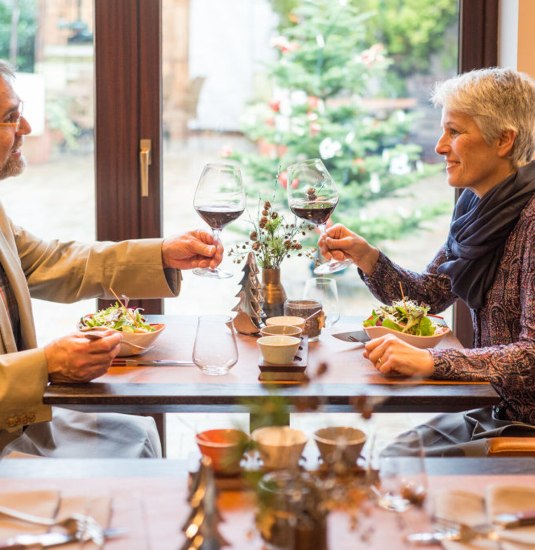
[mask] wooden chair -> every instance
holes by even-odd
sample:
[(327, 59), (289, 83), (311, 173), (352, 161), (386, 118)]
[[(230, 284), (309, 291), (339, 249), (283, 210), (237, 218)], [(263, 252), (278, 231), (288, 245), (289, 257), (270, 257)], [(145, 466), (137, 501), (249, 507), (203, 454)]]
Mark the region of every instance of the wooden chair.
[(487, 448), (488, 456), (498, 457), (517, 456), (531, 456), (535, 457), (535, 437), (496, 437), (487, 439)]

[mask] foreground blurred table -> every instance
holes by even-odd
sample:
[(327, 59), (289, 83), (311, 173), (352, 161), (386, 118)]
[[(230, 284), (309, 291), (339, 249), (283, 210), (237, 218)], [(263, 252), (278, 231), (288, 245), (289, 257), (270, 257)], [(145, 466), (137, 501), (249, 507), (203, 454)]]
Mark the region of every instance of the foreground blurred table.
[[(259, 355), (255, 337), (238, 335), (239, 361), (226, 376), (206, 376), (195, 366), (169, 367), (112, 367), (106, 375), (88, 384), (54, 384), (49, 386), (44, 397), (45, 403), (84, 411), (109, 411), (133, 413), (150, 413), (212, 411), (244, 411), (243, 401), (252, 399), (258, 401), (269, 399), (274, 386), (259, 383)], [(298, 387), (289, 385), (277, 386), (277, 393), (287, 397), (291, 405), (300, 397), (312, 397), (320, 399), (324, 411), (352, 411), (351, 398), (364, 394), (373, 399), (376, 411), (393, 412), (443, 412), (465, 410), (497, 403), (498, 396), (489, 384), (428, 380), (386, 379), (363, 356), (363, 345), (341, 341), (331, 336), (331, 332), (340, 332), (360, 329), (361, 323), (356, 318), (340, 322), (331, 329), (323, 331), (319, 342), (309, 344), (308, 367), (307, 372), (312, 378), (318, 366), (324, 361), (328, 366), (327, 372), (320, 378), (305, 386)], [(168, 359), (191, 360), (197, 318), (192, 316), (151, 316), (152, 321), (165, 322), (167, 326), (154, 349), (144, 354), (143, 359)], [(451, 334), (440, 343), (444, 347), (460, 347), (458, 340)]]
[[(190, 510), (187, 500), (187, 470), (185, 461), (144, 459), (129, 460), (5, 459), (0, 462), (0, 493), (42, 490), (59, 490), (64, 497), (82, 494), (87, 497), (109, 495), (113, 497), (112, 526), (125, 528), (129, 531), (123, 538), (107, 541), (107, 550), (145, 550), (149, 548), (160, 550), (176, 550), (184, 539), (181, 528)], [(430, 495), (440, 489), (463, 489), (481, 493), (489, 483), (509, 485), (533, 485), (535, 481), (535, 459), (492, 459), (448, 458), (427, 460)], [(329, 548), (343, 550), (364, 547), (371, 550), (402, 549), (407, 547), (402, 538), (406, 531), (429, 526), (429, 520), (426, 514), (419, 512), (420, 518), (404, 514), (405, 525), (401, 526), (399, 517), (394, 513), (383, 511), (371, 504), (358, 529), (352, 529), (347, 514), (339, 512), (330, 514), (328, 526)], [(219, 506), (223, 520), (219, 528), (234, 549), (261, 550), (262, 544), (254, 526), (255, 501), (253, 495), (246, 492), (226, 491), (220, 493)], [(367, 538), (363, 542), (363, 531)]]

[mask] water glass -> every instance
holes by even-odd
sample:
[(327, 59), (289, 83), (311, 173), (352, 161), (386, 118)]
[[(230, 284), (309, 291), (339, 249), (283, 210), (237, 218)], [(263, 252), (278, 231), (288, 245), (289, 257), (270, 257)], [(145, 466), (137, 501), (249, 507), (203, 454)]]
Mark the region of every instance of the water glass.
[(211, 375), (226, 375), (236, 363), (238, 359), (238, 353), (235, 333), (231, 317), (222, 315), (199, 316), (192, 357), (195, 364), (204, 374)]
[(380, 450), (377, 457), (380, 485), (378, 505), (386, 509), (398, 512), (403, 512), (413, 505), (422, 507), (427, 493), (427, 480), (424, 457), (424, 451), (420, 434), (415, 430), (409, 430), (399, 436), (387, 446)]
[(305, 325), (302, 332), (303, 336), (308, 336), (309, 341), (318, 341), (324, 322), (324, 316), (321, 303), (315, 300), (295, 300), (287, 299), (284, 304), (284, 316), (295, 316), (305, 319)]
[(325, 318), (325, 327), (330, 327), (338, 321), (340, 316), (338, 300), (338, 294), (336, 280), (326, 277), (318, 277), (306, 280), (303, 296), (303, 298), (316, 301), (321, 304)]

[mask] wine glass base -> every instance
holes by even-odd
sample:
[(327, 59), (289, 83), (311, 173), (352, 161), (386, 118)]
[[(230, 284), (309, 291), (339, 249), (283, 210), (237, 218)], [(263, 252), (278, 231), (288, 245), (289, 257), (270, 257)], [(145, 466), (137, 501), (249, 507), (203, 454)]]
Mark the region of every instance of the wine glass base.
[(201, 366), (197, 365), (203, 374), (213, 376), (223, 376), (229, 373), (231, 367), (225, 366)]
[(383, 494), (378, 500), (377, 502), (380, 507), (387, 510), (400, 513), (404, 512), (410, 508), (412, 504), (410, 501), (398, 495), (388, 494)]
[(350, 266), (353, 262), (350, 260), (346, 260), (340, 261), (330, 260), (332, 261), (321, 264), (314, 269), (314, 273), (318, 275), (323, 275), (338, 272), (343, 270)]
[(204, 268), (197, 268), (193, 269), (193, 274), (200, 276), (213, 278), (218, 279), (230, 278), (233, 277), (233, 273), (226, 272), (217, 268), (216, 269)]

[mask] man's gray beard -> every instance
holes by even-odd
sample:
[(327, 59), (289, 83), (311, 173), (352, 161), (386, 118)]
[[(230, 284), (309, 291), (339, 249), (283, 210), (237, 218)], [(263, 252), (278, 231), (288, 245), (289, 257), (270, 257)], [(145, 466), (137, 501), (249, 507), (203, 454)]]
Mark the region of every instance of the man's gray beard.
[(17, 159), (13, 158), (8, 159), (4, 166), (0, 168), (0, 180), (19, 175), (23, 172), (26, 165), (26, 161), (24, 157), (21, 157)]

